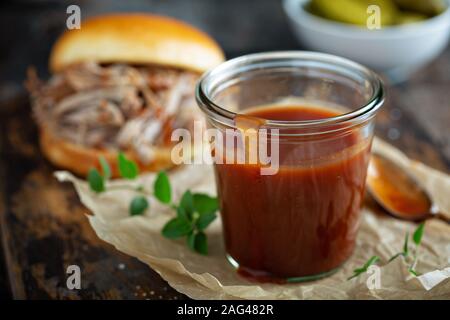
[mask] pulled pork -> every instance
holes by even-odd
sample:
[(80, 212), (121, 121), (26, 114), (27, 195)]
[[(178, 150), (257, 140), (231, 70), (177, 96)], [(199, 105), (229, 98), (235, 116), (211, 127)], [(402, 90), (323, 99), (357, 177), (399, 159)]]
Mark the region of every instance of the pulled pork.
[(46, 84), (39, 80), (34, 70), (30, 70), (26, 84), (33, 98), (33, 111), (40, 125), (45, 127), (55, 135), (71, 142), (89, 147), (121, 149), (134, 149), (144, 163), (152, 161), (152, 146), (167, 146), (170, 142), (170, 134), (174, 128), (190, 127), (193, 119), (197, 114), (193, 93), (197, 77), (194, 73), (161, 67), (135, 67), (119, 64), (103, 66), (93, 62), (87, 62), (70, 67), (55, 75)]

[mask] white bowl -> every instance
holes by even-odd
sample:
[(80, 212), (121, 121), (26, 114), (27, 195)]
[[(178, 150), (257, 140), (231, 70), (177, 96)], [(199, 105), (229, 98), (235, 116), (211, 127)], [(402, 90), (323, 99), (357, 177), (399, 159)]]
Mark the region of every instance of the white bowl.
[(306, 11), (304, 7), (310, 0), (283, 0), (283, 7), (290, 21), (293, 30), (298, 40), (310, 49), (342, 56), (356, 61), (386, 74), (394, 82), (400, 82), (406, 80), (411, 73), (422, 67), (438, 56), (446, 48), (450, 35), (450, 0), (446, 0), (447, 4), (446, 11), (437, 16), (422, 22), (398, 26), (385, 27), (379, 30), (375, 30), (332, 21), (314, 15)]

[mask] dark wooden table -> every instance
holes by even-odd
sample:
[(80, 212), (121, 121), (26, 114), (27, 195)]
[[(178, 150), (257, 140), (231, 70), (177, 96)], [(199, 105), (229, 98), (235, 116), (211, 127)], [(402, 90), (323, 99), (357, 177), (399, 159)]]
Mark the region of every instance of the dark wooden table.
[[(32, 64), (45, 74), (47, 59), (51, 44), (64, 25), (66, 3), (49, 1), (20, 1), (2, 5), (0, 16), (0, 129), (0, 232), (2, 247), (0, 262), (0, 298), (45, 299), (180, 299), (187, 298), (173, 289), (152, 270), (137, 260), (119, 252), (96, 237), (85, 216), (86, 210), (80, 203), (71, 185), (59, 184), (52, 175), (54, 169), (42, 156), (38, 147), (36, 126), (31, 118), (28, 99), (22, 85), (26, 67)], [(389, 88), (386, 106), (378, 118), (377, 134), (403, 150), (411, 157), (442, 171), (450, 172), (450, 49), (431, 65), (421, 70), (406, 84)], [(291, 35), (278, 2), (268, 0), (230, 1), (212, 2), (207, 0), (185, 1), (161, 1), (94, 2), (80, 2), (82, 13), (92, 14), (109, 11), (138, 10), (158, 12), (178, 17), (197, 25), (211, 34), (221, 43), (229, 57), (251, 52), (300, 48)], [(82, 290), (69, 290), (66, 286), (66, 267), (74, 264), (80, 266), (82, 273)]]

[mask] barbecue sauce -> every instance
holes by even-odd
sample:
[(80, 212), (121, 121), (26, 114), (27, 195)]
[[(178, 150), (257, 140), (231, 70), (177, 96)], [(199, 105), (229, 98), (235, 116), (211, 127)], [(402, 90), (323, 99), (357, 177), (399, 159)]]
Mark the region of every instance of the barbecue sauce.
[[(279, 148), (279, 171), (274, 175), (261, 175), (259, 164), (215, 164), (215, 172), (221, 210), (227, 254), (239, 265), (239, 272), (247, 277), (264, 282), (283, 282), (288, 278), (310, 276), (328, 272), (337, 268), (352, 254), (354, 248), (365, 184), (365, 180), (369, 156), (370, 141), (363, 146), (355, 131), (325, 134), (320, 138), (305, 138), (301, 141), (293, 137), (281, 138)], [(333, 117), (339, 115), (338, 111), (318, 107), (290, 106), (266, 106), (253, 109), (236, 119), (236, 124), (264, 125), (265, 120), (313, 120)], [(245, 116), (263, 121), (245, 121)]]

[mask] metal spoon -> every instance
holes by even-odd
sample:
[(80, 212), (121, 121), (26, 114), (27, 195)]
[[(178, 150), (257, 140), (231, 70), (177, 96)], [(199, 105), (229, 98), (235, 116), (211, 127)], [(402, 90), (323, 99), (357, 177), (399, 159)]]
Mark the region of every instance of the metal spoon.
[(414, 177), (409, 174), (401, 167), (389, 159), (379, 154), (375, 153), (372, 155), (368, 171), (367, 180), (368, 190), (377, 203), (381, 205), (387, 212), (396, 217), (404, 220), (419, 221), (431, 218), (438, 218), (450, 224), (450, 218), (438, 212), (438, 209), (431, 199), (429, 195)]

